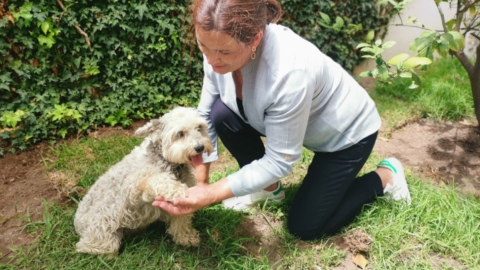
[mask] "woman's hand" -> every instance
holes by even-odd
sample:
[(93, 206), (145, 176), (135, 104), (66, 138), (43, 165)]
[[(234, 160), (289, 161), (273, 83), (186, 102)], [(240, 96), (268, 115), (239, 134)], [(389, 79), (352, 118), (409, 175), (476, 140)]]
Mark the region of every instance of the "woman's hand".
[(153, 205), (161, 208), (173, 215), (182, 215), (191, 214), (206, 206), (234, 196), (229, 187), (227, 178), (223, 178), (223, 179), (213, 184), (195, 186), (188, 189), (186, 198), (178, 198), (171, 202), (165, 201), (163, 197), (160, 196), (156, 197), (156, 201), (151, 204)]

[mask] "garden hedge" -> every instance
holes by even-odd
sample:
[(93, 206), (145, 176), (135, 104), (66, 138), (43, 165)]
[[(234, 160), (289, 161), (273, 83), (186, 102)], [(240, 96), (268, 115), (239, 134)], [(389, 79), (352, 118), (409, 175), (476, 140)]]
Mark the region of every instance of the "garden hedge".
[[(0, 1), (0, 54), (2, 59), (0, 85), (0, 156), (6, 146), (13, 152), (43, 140), (54, 142), (57, 138), (72, 134), (85, 134), (102, 124), (130, 126), (132, 119), (156, 117), (176, 105), (195, 106), (198, 102), (203, 75), (200, 51), (195, 46), (190, 22), (191, 2), (182, 0), (159, 1), (93, 0)], [(354, 49), (356, 44), (365, 40), (368, 30), (385, 28), (391, 16), (371, 0), (327, 1), (311, 0), (281, 0), (285, 12), (280, 23), (289, 27), (312, 42), (350, 71), (361, 59), (359, 53)], [(327, 26), (320, 18), (320, 11), (333, 20), (337, 17), (343, 18), (345, 24), (340, 31)], [(349, 31), (350, 27), (356, 27), (356, 32)], [(362, 23), (363, 29), (356, 25)]]

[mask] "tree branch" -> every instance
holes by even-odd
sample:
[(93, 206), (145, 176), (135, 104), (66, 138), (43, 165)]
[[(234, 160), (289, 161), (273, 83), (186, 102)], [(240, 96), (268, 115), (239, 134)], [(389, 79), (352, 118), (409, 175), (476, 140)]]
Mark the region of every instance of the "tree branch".
[(466, 4), (465, 5), (462, 9), (458, 10), (463, 13), (465, 12), (473, 5), (480, 2), (480, 0), (473, 0), (468, 3)]
[[(79, 33), (84, 37), (86, 42), (89, 49), (90, 50), (92, 50), (91, 45), (88, 34), (86, 34), (75, 22), (74, 27), (77, 31)], [(66, 10), (64, 6), (61, 1), (62, 0), (57, 0), (57, 2), (64, 12), (66, 12)]]
[(438, 10), (440, 14), (443, 28), (445, 33), (448, 32), (445, 20), (445, 17), (443, 12), (440, 6), (440, 2), (441, 3), (440, 1), (437, 5)]
[[(391, 26), (403, 26), (417, 28), (425, 30), (429, 30), (427, 28), (414, 25), (398, 24), (391, 24), (386, 27)], [(444, 32), (444, 30), (433, 30), (439, 32)]]
[[(480, 41), (480, 36), (478, 36), (478, 35), (474, 33), (469, 33), (476, 38)], [(478, 47), (477, 48), (478, 50)]]
[(456, 17), (456, 21), (454, 30), (458, 32), (460, 31), (460, 29), (461, 23), (463, 19), (463, 14), (465, 13), (461, 13), (460, 10), (461, 4), (461, 0), (457, 0), (457, 6)]
[[(454, 54), (468, 73), (468, 74), (470, 78), (474, 69), (474, 66), (470, 60), (465, 54), (463, 51), (464, 50), (460, 50), (456, 52), (454, 52)], [(479, 53), (480, 47), (480, 46), (478, 47), (477, 48), (477, 53)]]
[[(478, 77), (480, 77), (479, 75), (480, 71), (480, 63), (479, 59), (480, 53), (480, 43), (478, 46), (477, 44), (476, 52), (477, 58), (476, 62), (471, 71), (472, 78), (476, 78), (478, 82)], [(476, 38), (480, 40), (480, 37), (476, 35), (474, 35)]]

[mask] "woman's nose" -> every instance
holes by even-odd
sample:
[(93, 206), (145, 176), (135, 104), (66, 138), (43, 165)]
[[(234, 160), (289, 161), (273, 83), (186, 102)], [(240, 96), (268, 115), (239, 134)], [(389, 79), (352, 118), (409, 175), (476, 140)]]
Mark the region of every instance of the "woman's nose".
[(217, 61), (218, 58), (213, 54), (211, 53), (207, 55), (206, 54), (207, 60), (207, 61), (210, 65), (214, 65)]

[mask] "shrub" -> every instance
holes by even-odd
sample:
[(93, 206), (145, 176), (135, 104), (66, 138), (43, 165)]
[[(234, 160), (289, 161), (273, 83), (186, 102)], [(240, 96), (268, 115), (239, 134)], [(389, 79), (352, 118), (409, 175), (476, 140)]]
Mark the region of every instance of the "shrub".
[[(3, 141), (0, 145), (0, 150), (9, 144), (12, 152), (17, 148), (23, 149), (42, 140), (49, 140), (53, 143), (59, 136), (64, 137), (70, 133), (88, 133), (91, 129), (104, 124), (128, 126), (133, 119), (156, 117), (175, 105), (197, 106), (203, 76), (201, 54), (195, 46), (190, 24), (190, 11), (187, 0), (158, 1), (94, 0), (57, 0), (29, 1), (17, 0), (13, 2), (0, 1), (0, 52), (3, 62), (0, 78), (0, 115), (16, 115), (19, 120), (14, 128), (5, 120), (8, 116), (0, 118), (2, 129), (0, 135)], [(318, 18), (320, 10), (332, 18), (341, 17), (352, 24), (361, 22), (366, 27), (379, 28), (388, 22), (388, 15), (379, 15), (374, 1), (346, 1), (336, 4), (332, 2), (287, 0), (281, 1), (286, 14), (281, 22), (307, 38), (349, 70), (361, 60), (354, 48), (357, 43), (362, 41), (366, 30), (353, 33), (346, 31), (340, 33), (320, 26)], [(18, 117), (20, 110), (23, 117)]]

